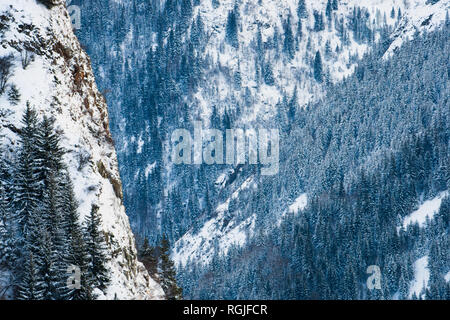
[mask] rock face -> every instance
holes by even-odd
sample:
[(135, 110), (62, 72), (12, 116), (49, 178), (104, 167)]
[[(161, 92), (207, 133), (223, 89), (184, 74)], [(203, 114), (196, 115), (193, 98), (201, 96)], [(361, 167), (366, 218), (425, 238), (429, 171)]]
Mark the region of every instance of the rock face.
[(89, 58), (81, 47), (73, 32), (70, 19), (62, 0), (37, 1), (33, 0), (5, 0), (0, 3), (0, 56), (14, 55), (13, 73), (8, 81), (8, 85), (15, 85), (21, 96), (19, 105), (10, 104), (5, 93), (0, 98), (1, 111), (0, 120), (0, 127), (2, 131), (1, 143), (11, 155), (15, 152), (18, 138), (15, 132), (20, 125), (20, 119), (28, 102), (41, 115), (55, 116), (57, 129), (63, 133), (62, 146), (68, 151), (65, 158), (73, 181), (81, 218), (88, 214), (93, 203), (99, 206), (111, 260), (108, 262), (112, 281), (105, 295), (100, 295), (101, 299), (163, 299), (164, 295), (160, 286), (150, 277), (142, 264), (138, 262), (134, 239), (122, 201), (122, 188), (114, 145), (109, 130), (109, 122), (106, 101), (98, 91), (92, 71)]

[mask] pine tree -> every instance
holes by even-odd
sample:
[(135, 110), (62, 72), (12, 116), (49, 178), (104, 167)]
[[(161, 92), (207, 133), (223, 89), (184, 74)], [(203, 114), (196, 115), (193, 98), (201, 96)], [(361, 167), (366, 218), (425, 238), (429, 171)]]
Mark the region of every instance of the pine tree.
[(322, 61), (321, 56), (319, 51), (317, 51), (315, 56), (314, 63), (314, 78), (315, 78), (317, 82), (322, 83), (323, 81), (323, 72)]
[(327, 1), (326, 10), (326, 15), (328, 19), (328, 21), (331, 21), (332, 17), (332, 13), (333, 9), (331, 0), (329, 0)]
[(314, 11), (313, 13), (314, 17), (314, 31), (319, 32), (319, 31), (323, 31), (325, 29), (324, 18), (323, 20), (323, 15), (322, 13), (315, 10)]
[(38, 276), (39, 272), (38, 267), (36, 263), (34, 255), (32, 252), (28, 252), (27, 256), (26, 256), (24, 269), (22, 282), (19, 288), (17, 296), (18, 300), (42, 300), (43, 298), (42, 290), (39, 285)]
[(267, 85), (272, 86), (275, 84), (275, 81), (272, 69), (272, 67), (269, 62), (264, 65), (264, 81)]
[(67, 190), (62, 190), (61, 186), (63, 163), (62, 158), (64, 153), (60, 146), (60, 138), (54, 127), (54, 120), (44, 116), (39, 128), (38, 135), (39, 175), (39, 179), (43, 187), (41, 191), (41, 198), (42, 202), (40, 214), (46, 226), (45, 232), (48, 236), (42, 244), (45, 255), (44, 269), (46, 285), (46, 290), (44, 293), (45, 299), (52, 299), (59, 300), (64, 299), (67, 294), (67, 287), (66, 282), (68, 265), (66, 261), (67, 249), (65, 229), (65, 217), (63, 195)]
[[(56, 180), (61, 179), (61, 172), (64, 168), (63, 161), (64, 151), (60, 145), (60, 136), (56, 131), (54, 126), (55, 120), (46, 116), (44, 116), (42, 121), (39, 126), (37, 146), (38, 146), (38, 152), (40, 168), (40, 173), (39, 178), (42, 182), (44, 187), (43, 190), (48, 190), (51, 181), (51, 179)], [(56, 184), (54, 188), (58, 188)], [(54, 181), (55, 184), (58, 181)]]
[(393, 6), (391, 12), (390, 16), (393, 20), (394, 19), (396, 14), (394, 7)]
[(143, 245), (139, 248), (139, 259), (144, 265), (151, 276), (156, 274), (158, 271), (158, 257), (156, 253), (155, 248), (151, 247), (149, 244), (148, 238), (145, 238)]
[(20, 102), (21, 95), (19, 91), (16, 86), (15, 84), (11, 85), (10, 89), (8, 92), (8, 99), (11, 104), (15, 106), (16, 105)]
[(15, 270), (16, 276), (16, 280), (19, 284), (18, 299), (29, 300), (41, 300), (50, 297), (46, 294), (48, 287), (47, 275), (45, 267), (48, 260), (48, 251), (45, 249), (49, 249), (48, 236), (45, 230), (45, 225), (37, 209), (35, 209), (29, 218), (27, 225), (27, 232), (24, 239), (24, 243), (21, 249), (23, 256), (23, 261), (24, 265), (23, 269)]
[(28, 224), (30, 217), (40, 205), (41, 187), (39, 183), (39, 162), (37, 146), (38, 139), (37, 132), (37, 115), (34, 109), (33, 110), (28, 103), (27, 108), (22, 119), (23, 127), (20, 132), (21, 149), (19, 153), (17, 170), (15, 174), (14, 193), (13, 204), (19, 227), (19, 231), (24, 238), (27, 234)]
[(299, 0), (298, 6), (297, 9), (297, 16), (299, 20), (300, 20), (307, 17), (307, 11), (306, 7), (305, 0)]
[(101, 218), (98, 212), (100, 207), (92, 204), (91, 212), (85, 219), (84, 231), (88, 257), (88, 274), (93, 287), (96, 287), (102, 290), (106, 289), (107, 285), (110, 282), (108, 269), (106, 267), (107, 258), (106, 253), (106, 244), (101, 228)]
[(161, 278), (161, 284), (164, 291), (168, 300), (178, 300), (182, 299), (182, 290), (177, 284), (176, 277), (176, 273), (173, 261), (171, 261), (170, 256), (170, 245), (168, 240), (166, 236), (164, 236), (161, 241), (160, 250), (160, 261), (159, 266)]
[(233, 10), (228, 13), (226, 29), (226, 39), (227, 41), (232, 47), (237, 48), (239, 47), (238, 34), (238, 28), (237, 13)]
[(289, 60), (293, 59), (295, 54), (294, 39), (294, 38), (291, 27), (291, 18), (290, 13), (288, 17), (288, 18), (284, 25), (284, 38), (283, 49), (284, 53), (288, 56)]
[[(5, 266), (8, 268), (12, 268), (17, 261), (15, 238), (13, 220), (9, 203), (10, 203), (4, 187), (3, 188), (3, 183), (0, 179), (0, 266)], [(0, 166), (1, 164), (1, 158), (0, 160)]]
[(338, 10), (338, 0), (333, 0), (332, 3), (332, 9), (334, 10)]
[(66, 258), (68, 266), (77, 266), (80, 270), (80, 289), (75, 288), (71, 289), (67, 292), (67, 300), (91, 300), (94, 298), (92, 292), (92, 285), (90, 277), (88, 277), (88, 268), (89, 258), (85, 241), (83, 235), (83, 231), (79, 223), (78, 204), (75, 197), (71, 180), (67, 172), (62, 182), (62, 188), (64, 197), (63, 200), (65, 216), (65, 232), (67, 236), (67, 253)]

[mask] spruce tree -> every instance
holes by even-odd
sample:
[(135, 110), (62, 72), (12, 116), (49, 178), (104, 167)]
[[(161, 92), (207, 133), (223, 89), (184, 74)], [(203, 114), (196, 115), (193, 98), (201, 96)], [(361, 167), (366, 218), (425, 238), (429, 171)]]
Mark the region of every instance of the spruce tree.
[(67, 239), (67, 253), (66, 258), (68, 266), (77, 266), (80, 270), (80, 289), (74, 288), (67, 291), (67, 300), (91, 300), (93, 299), (91, 278), (88, 276), (89, 258), (85, 241), (82, 229), (79, 222), (78, 205), (74, 195), (72, 182), (68, 173), (65, 173), (62, 183), (64, 211), (65, 213), (65, 221), (64, 226)]
[(26, 237), (28, 230), (28, 224), (30, 217), (40, 205), (41, 187), (39, 181), (39, 162), (37, 144), (38, 139), (37, 132), (37, 125), (38, 123), (36, 111), (28, 104), (22, 120), (23, 127), (20, 132), (21, 151), (19, 151), (18, 164), (15, 176), (13, 205), (19, 227), (19, 231), (22, 237)]
[(47, 237), (44, 228), (45, 225), (36, 209), (30, 217), (27, 224), (27, 232), (24, 240), (24, 244), (21, 249), (23, 253), (23, 269), (16, 270), (16, 280), (19, 284), (18, 299), (27, 300), (41, 300), (49, 297), (46, 293), (48, 282), (46, 278), (47, 274), (45, 269), (48, 256), (46, 249), (48, 249)]
[(102, 290), (106, 289), (107, 285), (110, 282), (108, 269), (106, 267), (107, 258), (106, 253), (106, 245), (104, 236), (101, 230), (101, 218), (98, 212), (100, 207), (92, 204), (91, 212), (85, 219), (84, 231), (85, 235), (85, 242), (87, 247), (88, 261), (88, 274), (93, 287), (96, 287)]
[(140, 248), (138, 253), (139, 255), (139, 260), (143, 263), (150, 275), (152, 275), (157, 274), (158, 270), (158, 257), (156, 251), (154, 247), (150, 246), (148, 239), (149, 238), (145, 238), (144, 242)]
[(317, 51), (315, 56), (314, 63), (314, 78), (315, 78), (317, 82), (322, 83), (323, 81), (323, 69), (321, 56), (319, 51)]
[[(14, 228), (14, 223), (9, 203), (10, 203), (4, 187), (3, 188), (3, 183), (0, 179), (0, 266), (4, 266), (8, 268), (13, 267), (15, 263), (17, 258), (16, 254), (16, 250)], [(0, 164), (1, 166), (1, 159)]]
[(159, 266), (161, 278), (161, 284), (168, 300), (178, 300), (182, 299), (182, 290), (177, 284), (175, 267), (173, 262), (170, 258), (170, 245), (168, 240), (166, 236), (164, 236), (161, 241), (160, 250), (160, 259)]
[(239, 47), (238, 34), (238, 24), (237, 13), (233, 10), (228, 13), (226, 29), (226, 39), (227, 41), (232, 47), (237, 48)]
[[(61, 179), (61, 172), (64, 168), (63, 161), (64, 151), (60, 145), (60, 137), (55, 128), (55, 118), (48, 118), (45, 114), (42, 121), (41, 121), (39, 126), (37, 143), (40, 169), (39, 178), (44, 186), (43, 190), (47, 190), (53, 178), (53, 183), (57, 182), (58, 179)], [(54, 188), (58, 188), (56, 184)]]
[(284, 37), (283, 50), (285, 54), (286, 54), (289, 60), (293, 60), (295, 53), (294, 38), (293, 33), (291, 27), (291, 18), (290, 13), (288, 17), (288, 18), (284, 25)]
[(46, 232), (49, 236), (46, 243), (42, 243), (46, 256), (45, 271), (48, 291), (45, 293), (46, 299), (50, 297), (57, 300), (64, 299), (67, 293), (67, 287), (65, 279), (67, 278), (67, 236), (64, 229), (65, 219), (65, 205), (63, 196), (66, 191), (61, 188), (61, 182), (63, 175), (62, 171), (64, 167), (62, 159), (64, 152), (60, 146), (60, 138), (54, 127), (54, 120), (45, 116), (40, 124), (38, 134), (39, 174), (39, 179), (42, 185), (41, 196), (42, 203), (41, 208), (41, 214), (46, 226)]
[(11, 104), (15, 106), (16, 105), (20, 102), (21, 95), (15, 84), (11, 85), (10, 89), (8, 92), (8, 99)]
[(19, 287), (17, 298), (20, 300), (42, 300), (43, 298), (42, 289), (39, 282), (39, 269), (36, 263), (34, 255), (32, 252), (28, 252), (26, 256), (25, 261), (22, 283)]
[(307, 17), (307, 11), (306, 7), (305, 0), (299, 0), (298, 6), (297, 9), (297, 15), (299, 20)]

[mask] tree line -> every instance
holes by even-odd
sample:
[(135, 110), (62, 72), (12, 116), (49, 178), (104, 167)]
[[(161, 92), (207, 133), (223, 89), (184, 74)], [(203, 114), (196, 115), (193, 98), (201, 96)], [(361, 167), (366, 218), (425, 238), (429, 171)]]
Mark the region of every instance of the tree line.
[[(109, 282), (109, 273), (106, 267), (107, 258), (105, 238), (101, 230), (101, 219), (98, 206), (94, 205), (81, 224), (78, 207), (71, 179), (63, 158), (66, 152), (61, 146), (61, 133), (55, 129), (55, 119), (45, 116), (40, 120), (36, 111), (28, 103), (22, 119), (22, 127), (17, 130), (19, 138), (19, 147), (13, 158), (0, 157), (0, 268), (10, 272), (9, 284), (0, 293), (7, 294), (16, 299), (29, 300), (88, 300), (96, 298), (95, 288), (105, 291)], [(80, 270), (79, 279), (73, 278), (80, 285), (70, 285), (70, 277), (74, 275), (68, 272), (73, 265)]]

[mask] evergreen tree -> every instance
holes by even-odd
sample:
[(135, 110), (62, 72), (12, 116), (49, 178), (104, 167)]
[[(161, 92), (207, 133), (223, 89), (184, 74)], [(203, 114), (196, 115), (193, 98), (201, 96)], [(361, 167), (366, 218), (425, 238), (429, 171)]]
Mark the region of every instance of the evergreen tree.
[(294, 42), (294, 38), (291, 27), (291, 17), (289, 13), (287, 21), (284, 24), (284, 39), (283, 50), (289, 59), (290, 60), (294, 58), (295, 52)]
[[(7, 195), (2, 181), (0, 179), (0, 266), (4, 266), (8, 268), (12, 268), (17, 261), (15, 238), (14, 227), (14, 221), (11, 213), (10, 202)], [(0, 160), (0, 166), (2, 165), (1, 158)]]
[(15, 213), (19, 227), (19, 231), (23, 237), (26, 237), (28, 230), (28, 223), (31, 216), (40, 205), (41, 187), (39, 183), (39, 172), (40, 166), (37, 145), (38, 140), (37, 131), (37, 125), (38, 123), (36, 111), (28, 104), (22, 120), (23, 127), (20, 133), (21, 150), (19, 152), (18, 163), (18, 167), (16, 171), (15, 176), (13, 204)]
[(170, 258), (170, 247), (169, 242), (166, 236), (164, 236), (161, 241), (160, 250), (160, 259), (159, 266), (161, 278), (161, 284), (168, 300), (178, 300), (182, 299), (182, 289), (177, 285), (175, 268), (173, 262)]
[(332, 0), (332, 9), (334, 10), (338, 10), (338, 0)]
[(157, 274), (158, 270), (158, 257), (155, 248), (150, 246), (148, 239), (149, 238), (145, 238), (143, 245), (139, 248), (138, 252), (139, 256), (139, 260), (143, 263), (146, 268), (151, 276)]
[(315, 10), (314, 11), (313, 13), (314, 17), (314, 31), (318, 32), (321, 31), (325, 30), (325, 26), (323, 16), (323, 14)]
[(8, 92), (8, 98), (9, 102), (13, 105), (17, 105), (20, 101), (21, 95), (16, 85), (15, 86), (14, 84), (10, 86), (10, 90)]
[(269, 64), (271, 63), (266, 63), (264, 67), (264, 81), (267, 85), (272, 86), (275, 84), (275, 81), (272, 69), (272, 66)]
[(317, 51), (315, 56), (314, 63), (314, 78), (315, 78), (317, 82), (322, 83), (323, 81), (323, 72), (322, 61), (321, 56), (319, 51)]
[(305, 0), (299, 0), (299, 2), (297, 8), (297, 16), (299, 20), (300, 20), (307, 17), (307, 11), (306, 7)]
[(63, 164), (62, 158), (64, 153), (60, 146), (60, 138), (54, 127), (54, 120), (44, 116), (38, 132), (38, 149), (40, 169), (39, 172), (39, 179), (43, 187), (41, 193), (41, 198), (42, 204), (40, 213), (46, 226), (45, 236), (47, 236), (42, 244), (45, 255), (45, 262), (43, 266), (45, 275), (47, 292), (44, 292), (45, 299), (64, 299), (67, 294), (67, 287), (65, 279), (67, 278), (67, 264), (66, 259), (67, 249), (65, 229), (65, 217), (63, 195), (67, 190), (63, 190), (61, 187)]
[(22, 283), (19, 288), (17, 298), (20, 300), (42, 300), (43, 298), (42, 290), (39, 285), (38, 275), (39, 271), (34, 256), (33, 252), (28, 252), (28, 255), (26, 256), (24, 269)]
[(328, 19), (328, 21), (331, 21), (332, 17), (333, 6), (332, 5), (332, 0), (328, 0), (327, 2), (326, 9), (326, 15)]
[(238, 24), (237, 13), (233, 10), (228, 13), (226, 29), (226, 39), (227, 41), (232, 47), (237, 48), (239, 47), (238, 32)]
[(106, 245), (104, 236), (101, 230), (101, 218), (98, 212), (99, 207), (95, 205), (92, 205), (91, 212), (85, 219), (84, 231), (88, 257), (88, 273), (91, 279), (89, 280), (93, 287), (97, 287), (102, 290), (104, 290), (109, 282), (109, 273), (106, 267), (107, 256), (106, 255)]
[(396, 14), (394, 7), (393, 6), (391, 12), (390, 16), (393, 20), (394, 19)]
[(75, 198), (72, 182), (68, 173), (65, 173), (61, 184), (61, 188), (63, 192), (63, 198), (62, 198), (64, 217), (64, 225), (66, 237), (67, 247), (65, 258), (67, 267), (74, 266), (79, 268), (80, 272), (80, 288), (69, 289), (66, 293), (66, 300), (91, 300), (93, 299), (91, 278), (89, 276), (89, 268), (88, 270), (89, 257), (87, 251), (87, 247), (84, 238), (83, 231), (80, 225), (78, 210), (78, 204)]

